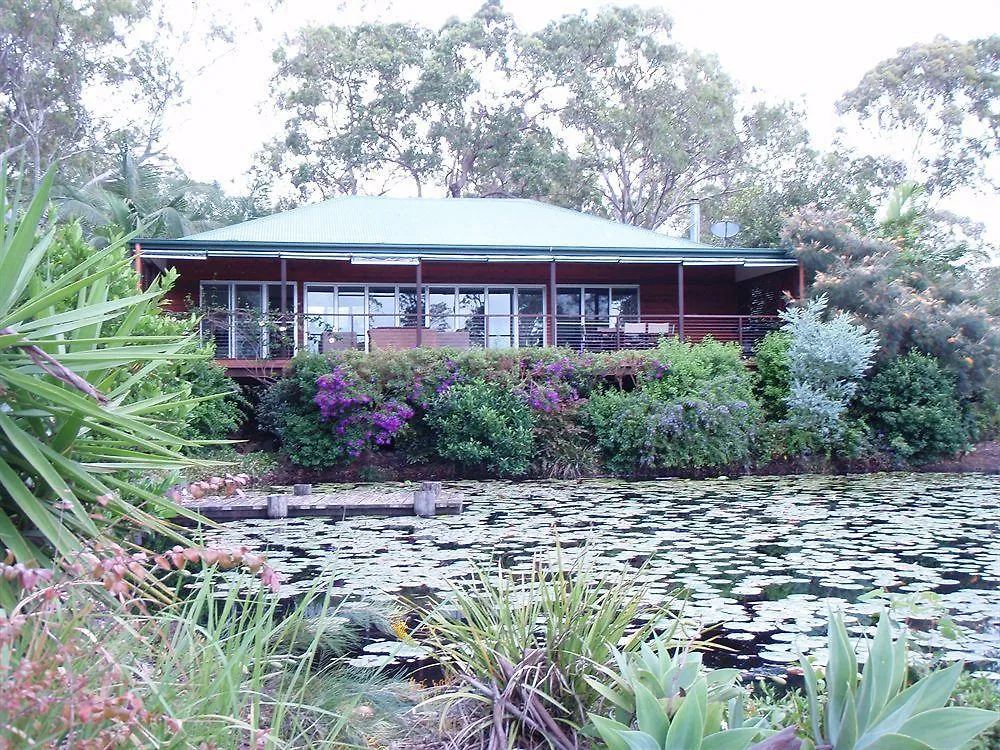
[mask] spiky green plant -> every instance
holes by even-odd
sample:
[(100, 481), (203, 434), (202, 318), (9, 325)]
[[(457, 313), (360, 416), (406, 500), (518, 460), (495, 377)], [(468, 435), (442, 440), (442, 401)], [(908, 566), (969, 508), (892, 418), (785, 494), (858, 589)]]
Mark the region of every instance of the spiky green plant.
[(125, 262), (116, 243), (94, 254), (67, 272), (50, 279), (37, 272), (56, 231), (42, 226), (53, 173), (48, 173), (24, 211), (19, 215), (20, 195), (11, 195), (0, 165), (0, 386), (0, 542), (24, 564), (47, 562), (56, 554), (71, 560), (84, 544), (108, 538), (110, 528), (120, 524), (176, 535), (163, 516), (184, 512), (156, 494), (127, 483), (125, 473), (176, 468), (191, 463), (178, 450), (191, 443), (175, 436), (157, 417), (165, 407), (175, 408), (186, 402), (182, 394), (162, 393), (143, 399), (130, 398), (138, 383), (171, 360), (195, 356), (186, 337), (133, 335), (141, 317), (155, 314), (164, 289), (158, 284), (123, 298), (109, 299), (108, 279)]
[[(642, 571), (614, 574), (592, 572), (583, 554), (574, 565), (565, 565), (560, 552), (555, 565), (549, 568), (536, 559), (528, 573), (519, 574), (499, 567), (494, 571), (476, 565), (470, 582), (454, 586), (446, 606), (434, 607), (423, 614), (429, 632), (428, 643), (441, 657), (452, 686), (432, 702), (444, 702), (443, 721), (454, 715), (462, 715), (458, 741), (475, 736), (491, 738), (491, 746), (576, 748), (575, 737), (587, 722), (587, 714), (602, 698), (587, 679), (597, 675), (599, 666), (609, 664), (616, 644), (625, 653), (638, 649), (660, 617), (671, 617), (663, 610), (643, 605), (644, 590), (637, 580)], [(644, 624), (632, 631), (638, 614), (645, 613)]]
[(905, 633), (894, 641), (888, 616), (883, 613), (879, 620), (875, 637), (869, 645), (867, 662), (860, 674), (856, 652), (849, 639), (842, 617), (831, 613), (828, 631), (829, 659), (825, 674), (825, 695), (821, 698), (816, 671), (804, 656), (801, 660), (809, 704), (811, 737), (818, 747), (826, 745), (839, 750), (957, 750), (1000, 718), (996, 712), (966, 707), (946, 706), (963, 669), (962, 661), (934, 672), (906, 688), (907, 658)]
[[(602, 669), (602, 679), (587, 678), (591, 685), (614, 711), (615, 719), (592, 713), (590, 718), (598, 734), (611, 750), (697, 750), (702, 747), (717, 750), (746, 750), (755, 740), (774, 736), (766, 716), (747, 718), (744, 709), (745, 691), (737, 683), (739, 672), (734, 669), (704, 670), (700, 653), (692, 650), (689, 643), (680, 648), (661, 636), (651, 644), (645, 643), (634, 653), (613, 652), (615, 667)], [(763, 744), (758, 748), (783, 746)]]

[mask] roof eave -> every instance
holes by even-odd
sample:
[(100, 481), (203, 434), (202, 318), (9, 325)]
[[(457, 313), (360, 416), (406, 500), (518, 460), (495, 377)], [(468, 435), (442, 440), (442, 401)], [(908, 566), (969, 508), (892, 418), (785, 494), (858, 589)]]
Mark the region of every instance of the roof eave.
[(719, 248), (714, 246), (653, 248), (647, 247), (622, 247), (618, 248), (573, 246), (546, 247), (532, 246), (516, 247), (474, 246), (374, 245), (315, 243), (282, 243), (251, 241), (195, 241), (183, 239), (137, 239), (132, 243), (141, 246), (144, 257), (170, 259), (204, 259), (210, 257), (246, 257), (333, 260), (350, 260), (352, 256), (388, 256), (427, 260), (537, 262), (561, 261), (566, 262), (680, 262), (697, 261), (713, 263), (748, 260), (796, 263), (784, 250), (773, 248)]

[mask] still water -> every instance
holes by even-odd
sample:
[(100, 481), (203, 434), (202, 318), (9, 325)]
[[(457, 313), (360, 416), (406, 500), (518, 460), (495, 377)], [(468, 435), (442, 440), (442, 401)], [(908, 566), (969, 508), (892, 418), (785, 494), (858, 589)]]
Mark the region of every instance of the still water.
[[(557, 539), (566, 559), (585, 554), (592, 566), (605, 569), (639, 568), (651, 602), (668, 601), (679, 588), (685, 592), (684, 614), (732, 651), (720, 651), (717, 661), (747, 668), (777, 667), (795, 660), (797, 649), (821, 655), (826, 613), (831, 606), (842, 610), (853, 634), (865, 632), (878, 603), (858, 598), (880, 587), (897, 595), (897, 617), (913, 616), (917, 639), (947, 658), (965, 658), (974, 669), (1000, 673), (1000, 476), (886, 474), (851, 477), (810, 476), (635, 482), (600, 480), (531, 482), (453, 482), (445, 487), (463, 494), (469, 502), (461, 516), (384, 518), (256, 520), (230, 523), (208, 535), (207, 543), (221, 546), (246, 545), (267, 551), (271, 564), (289, 577), (290, 591), (323, 581), (351, 600), (395, 605), (412, 598), (447, 596), (448, 582), (468, 576), (472, 561), (528, 570), (537, 556), (553, 561)], [(928, 627), (947, 613), (946, 628)]]

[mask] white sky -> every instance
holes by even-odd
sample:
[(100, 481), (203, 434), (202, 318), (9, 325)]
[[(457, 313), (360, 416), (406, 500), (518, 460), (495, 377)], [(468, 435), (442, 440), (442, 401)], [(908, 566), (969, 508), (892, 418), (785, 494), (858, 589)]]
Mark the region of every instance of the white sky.
[[(858, 83), (864, 73), (905, 45), (932, 40), (938, 33), (962, 41), (1000, 32), (1000, 0), (843, 0), (819, 3), (808, 0), (634, 0), (635, 5), (664, 7), (674, 18), (674, 38), (686, 47), (714, 53), (745, 92), (755, 89), (762, 98), (801, 100), (806, 107), (809, 129), (817, 146), (828, 146), (838, 123), (834, 109), (835, 100)], [(260, 2), (252, 3), (263, 23), (262, 31), (247, 31), (235, 48), (220, 59), (201, 61), (196, 50), (185, 50), (191, 62), (207, 67), (185, 87), (188, 102), (172, 111), (163, 137), (169, 151), (193, 179), (220, 182), (226, 189), (241, 190), (255, 151), (281, 128), (270, 101), (271, 54), (283, 36), (308, 23), (352, 23), (364, 19), (417, 21), (433, 28), (451, 16), (470, 16), (482, 3), (478, 0), (286, 0), (273, 12), (260, 10)], [(504, 6), (522, 29), (531, 31), (564, 14), (597, 9), (609, 3), (592, 0), (505, 0)], [(995, 195), (960, 198), (963, 204), (950, 207), (983, 220), (1000, 213), (1000, 199)], [(244, 16), (246, 0), (214, 0), (220, 10)], [(993, 218), (990, 229), (995, 242), (1000, 236), (1000, 222)]]

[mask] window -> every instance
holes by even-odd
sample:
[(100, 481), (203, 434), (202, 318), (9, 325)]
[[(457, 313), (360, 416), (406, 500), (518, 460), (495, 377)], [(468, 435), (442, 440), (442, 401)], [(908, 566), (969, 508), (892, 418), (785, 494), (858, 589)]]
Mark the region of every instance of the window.
[[(500, 287), (428, 285), (424, 287), (423, 312), (423, 327), (440, 331), (468, 331), (471, 346), (483, 347), (542, 346), (545, 338), (544, 314), (545, 310), (543, 287)], [(416, 288), (403, 286), (350, 286), (307, 284), (306, 289), (307, 340), (310, 350), (318, 352), (323, 334), (328, 331), (351, 331), (359, 348), (367, 349), (367, 331), (374, 327), (415, 327), (417, 323), (417, 303)]]
[(286, 283), (287, 320), (281, 317), (281, 282), (202, 282), (200, 292), (200, 304), (204, 311), (201, 325), (203, 338), (211, 339), (215, 343), (216, 356), (222, 358), (259, 359), (291, 357), (294, 353), (295, 341), (295, 327), (291, 317), (295, 309), (295, 284)]
[(588, 286), (574, 287), (559, 286), (557, 290), (557, 345), (575, 348), (582, 347), (587, 328), (612, 328), (617, 326), (620, 320), (637, 319), (639, 314), (639, 287)]

